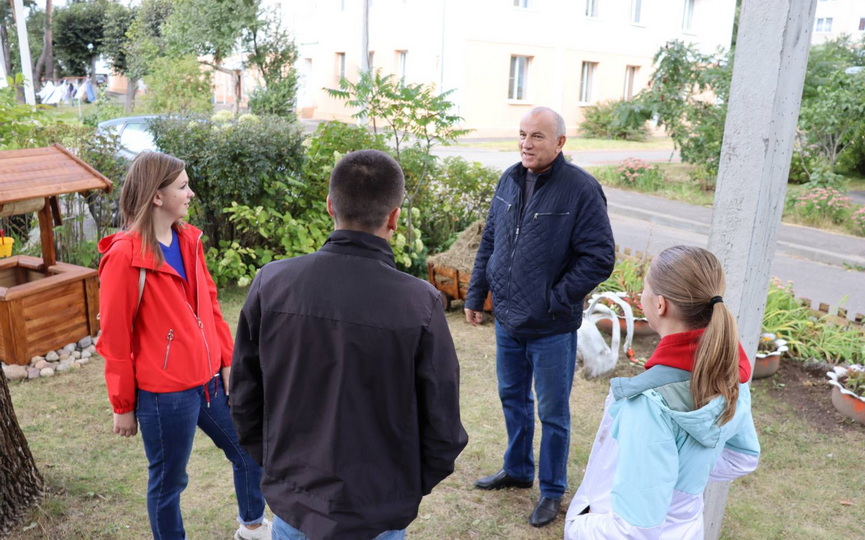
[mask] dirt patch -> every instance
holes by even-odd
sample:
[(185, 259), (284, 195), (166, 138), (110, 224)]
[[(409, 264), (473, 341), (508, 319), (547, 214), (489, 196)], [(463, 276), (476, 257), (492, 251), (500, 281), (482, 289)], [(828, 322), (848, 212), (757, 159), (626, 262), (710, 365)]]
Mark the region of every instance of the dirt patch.
[(865, 433), (865, 426), (849, 419), (837, 412), (831, 401), (831, 387), (827, 384), (826, 367), (817, 367), (808, 370), (799, 362), (788, 360), (782, 360), (779, 371), (770, 377), (753, 381), (754, 387), (763, 389), (773, 397), (787, 404), (800, 418), (805, 419), (817, 432), (829, 434), (838, 434), (850, 430), (855, 430)]

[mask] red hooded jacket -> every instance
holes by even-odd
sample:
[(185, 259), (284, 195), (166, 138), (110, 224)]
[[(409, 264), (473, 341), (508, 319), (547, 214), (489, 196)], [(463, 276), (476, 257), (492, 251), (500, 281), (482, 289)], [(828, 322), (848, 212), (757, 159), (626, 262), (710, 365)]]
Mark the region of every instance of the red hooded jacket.
[[(135, 410), (136, 388), (159, 393), (180, 391), (206, 384), (223, 366), (230, 366), (233, 348), (232, 336), (218, 305), (216, 287), (206, 267), (200, 229), (188, 225), (176, 227), (188, 283), (167, 262), (157, 267), (152, 253), (142, 254), (140, 236), (133, 232), (120, 232), (102, 239), (99, 244), (99, 251), (104, 254), (99, 267), (100, 287), (100, 320), (102, 332), (96, 349), (105, 359), (105, 375), (110, 402), (115, 412), (121, 414)], [(141, 267), (146, 269), (146, 281), (139, 305), (139, 280)]]

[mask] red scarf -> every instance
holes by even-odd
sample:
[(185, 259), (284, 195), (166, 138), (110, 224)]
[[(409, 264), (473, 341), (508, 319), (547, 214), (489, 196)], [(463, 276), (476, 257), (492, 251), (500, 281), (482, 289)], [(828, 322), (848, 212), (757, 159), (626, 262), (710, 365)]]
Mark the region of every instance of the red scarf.
[[(663, 365), (688, 371), (692, 371), (694, 359), (699, 340), (706, 328), (672, 334), (662, 338), (655, 351), (645, 365), (646, 370), (655, 365)], [(739, 342), (739, 363), (740, 383), (746, 383), (750, 378), (752, 370), (750, 360)]]

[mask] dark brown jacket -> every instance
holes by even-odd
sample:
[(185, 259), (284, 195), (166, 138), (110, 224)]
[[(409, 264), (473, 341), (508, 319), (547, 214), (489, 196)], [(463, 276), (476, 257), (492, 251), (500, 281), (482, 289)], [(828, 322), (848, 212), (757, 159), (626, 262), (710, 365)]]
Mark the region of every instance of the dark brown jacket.
[(338, 230), (317, 253), (267, 264), (255, 278), (239, 320), (231, 376), (231, 411), (243, 446), (264, 468), (263, 491), (269, 505), (276, 515), (314, 540), (372, 538), (384, 531), (405, 528), (416, 516), (421, 498), (453, 471), (455, 459), (468, 442), (459, 415), (459, 367), (438, 292), (427, 283), (397, 270), (387, 241), (362, 232)]

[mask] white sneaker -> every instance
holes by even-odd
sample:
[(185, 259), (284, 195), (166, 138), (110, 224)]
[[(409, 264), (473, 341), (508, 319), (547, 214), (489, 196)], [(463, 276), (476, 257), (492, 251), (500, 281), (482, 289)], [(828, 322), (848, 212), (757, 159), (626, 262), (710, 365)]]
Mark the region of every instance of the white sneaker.
[(234, 536), (234, 540), (271, 540), (272, 525), (270, 521), (264, 518), (259, 528), (251, 529), (246, 526), (241, 524)]

